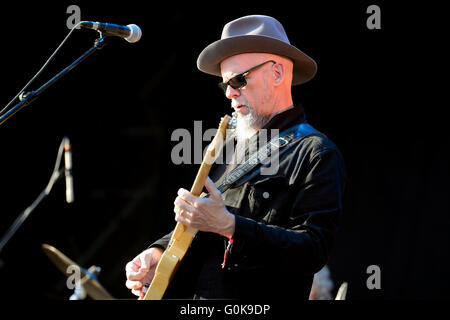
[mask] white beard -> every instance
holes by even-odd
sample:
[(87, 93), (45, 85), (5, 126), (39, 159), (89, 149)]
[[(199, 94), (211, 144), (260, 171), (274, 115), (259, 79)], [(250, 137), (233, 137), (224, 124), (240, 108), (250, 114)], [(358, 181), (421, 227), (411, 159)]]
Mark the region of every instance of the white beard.
[(244, 115), (238, 114), (236, 124), (235, 136), (238, 146), (245, 142), (253, 136), (258, 130), (262, 128), (269, 118), (266, 116), (262, 116), (256, 113), (254, 109), (247, 105), (248, 110), (249, 110), (248, 114)]
[(246, 159), (245, 150), (249, 147), (250, 139), (256, 138), (255, 134), (264, 126), (269, 118), (268, 116), (262, 116), (256, 113), (254, 109), (247, 105), (249, 111), (247, 115), (242, 115), (238, 113), (236, 123), (236, 128), (234, 131), (234, 137), (236, 141), (235, 152), (235, 161), (238, 163), (242, 163), (248, 159)]

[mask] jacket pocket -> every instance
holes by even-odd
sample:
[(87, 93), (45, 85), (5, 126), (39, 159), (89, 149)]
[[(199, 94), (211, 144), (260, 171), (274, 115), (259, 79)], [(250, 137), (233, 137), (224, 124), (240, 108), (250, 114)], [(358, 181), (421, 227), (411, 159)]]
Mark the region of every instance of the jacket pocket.
[(288, 205), (289, 193), (289, 186), (284, 176), (280, 175), (269, 176), (264, 177), (249, 184), (249, 189), (248, 200), (250, 212), (250, 218), (266, 224), (278, 224), (282, 219), (280, 213), (282, 213), (284, 208)]

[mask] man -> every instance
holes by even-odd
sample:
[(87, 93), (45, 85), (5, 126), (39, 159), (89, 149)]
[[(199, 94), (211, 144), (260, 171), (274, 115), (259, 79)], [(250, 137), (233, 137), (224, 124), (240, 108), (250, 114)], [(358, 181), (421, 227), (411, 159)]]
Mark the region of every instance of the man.
[[(169, 291), (166, 296), (206, 299), (229, 298), (293, 298), (308, 299), (314, 274), (326, 264), (337, 228), (339, 216), (342, 210), (342, 198), (345, 176), (342, 158), (338, 149), (329, 139), (314, 130), (281, 153), (281, 147), (277, 167), (273, 174), (257, 174), (249, 181), (234, 186), (221, 193), (217, 188), (236, 166), (248, 159), (252, 138), (264, 131), (275, 129), (281, 133), (305, 123), (305, 114), (300, 106), (294, 106), (291, 94), (291, 86), (307, 82), (316, 74), (316, 63), (297, 48), (291, 45), (281, 24), (271, 16), (253, 15), (234, 20), (225, 25), (221, 38), (204, 49), (197, 61), (198, 68), (205, 73), (221, 76), (223, 81), (220, 85), (237, 113), (236, 150), (244, 150), (233, 154), (234, 164), (214, 165), (205, 185), (210, 197), (200, 198), (181, 188), (174, 202), (175, 220), (199, 230), (172, 284), (179, 288)], [(157, 264), (170, 239), (170, 234), (154, 243), (126, 265), (127, 287), (137, 296), (142, 295), (143, 285), (151, 282)]]

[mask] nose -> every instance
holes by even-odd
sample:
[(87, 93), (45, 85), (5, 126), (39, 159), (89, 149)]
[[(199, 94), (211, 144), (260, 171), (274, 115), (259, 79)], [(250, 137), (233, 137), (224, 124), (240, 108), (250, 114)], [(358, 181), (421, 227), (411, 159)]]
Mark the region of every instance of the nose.
[(227, 89), (225, 94), (227, 98), (231, 100), (232, 99), (236, 97), (240, 96), (240, 89), (234, 89), (229, 85), (228, 84)]

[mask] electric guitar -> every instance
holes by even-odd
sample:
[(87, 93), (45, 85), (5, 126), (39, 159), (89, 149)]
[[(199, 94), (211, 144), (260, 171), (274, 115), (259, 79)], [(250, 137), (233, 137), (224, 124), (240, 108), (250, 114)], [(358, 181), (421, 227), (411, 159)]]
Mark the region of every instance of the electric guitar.
[[(170, 282), (186, 252), (187, 252), (194, 237), (198, 230), (187, 226), (179, 222), (176, 225), (167, 249), (164, 251), (156, 268), (154, 277), (143, 299), (144, 300), (158, 300), (162, 298)], [(227, 128), (234, 128), (236, 119), (226, 115), (221, 120), (218, 130), (214, 138), (208, 147), (204, 158), (202, 162), (190, 192), (196, 196), (200, 196), (212, 165), (216, 159), (222, 147), (225, 140)]]

